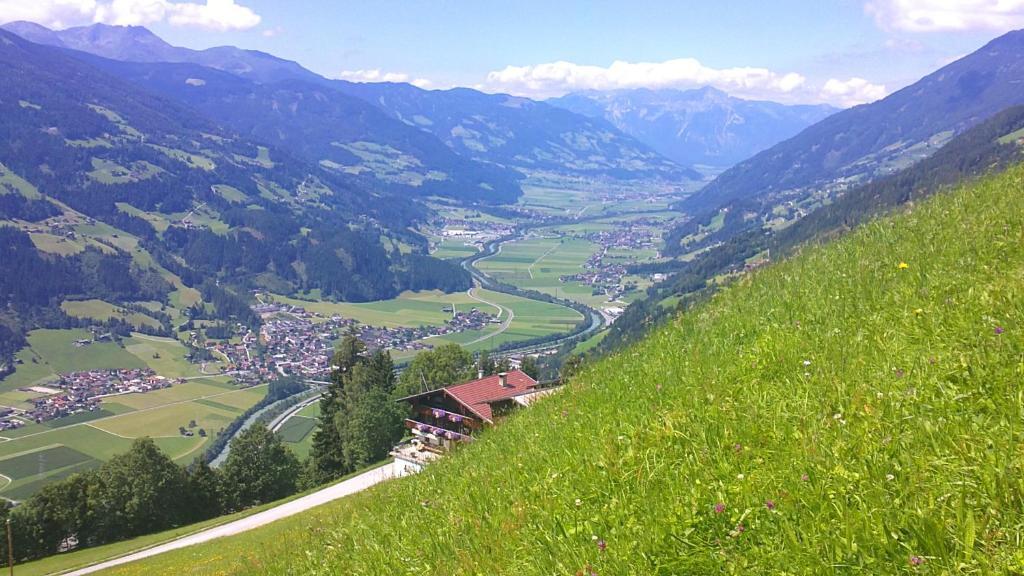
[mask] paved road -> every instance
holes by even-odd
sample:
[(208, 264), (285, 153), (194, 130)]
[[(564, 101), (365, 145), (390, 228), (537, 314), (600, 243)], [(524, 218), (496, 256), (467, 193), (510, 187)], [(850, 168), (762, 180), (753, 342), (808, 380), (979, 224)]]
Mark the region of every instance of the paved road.
[(64, 574), (63, 576), (80, 576), (149, 557), (227, 536), (235, 535), (296, 514), (366, 489), (391, 477), (392, 466), (387, 464), (321, 490), (273, 508), (226, 524), (201, 531), (191, 535), (95, 565)]

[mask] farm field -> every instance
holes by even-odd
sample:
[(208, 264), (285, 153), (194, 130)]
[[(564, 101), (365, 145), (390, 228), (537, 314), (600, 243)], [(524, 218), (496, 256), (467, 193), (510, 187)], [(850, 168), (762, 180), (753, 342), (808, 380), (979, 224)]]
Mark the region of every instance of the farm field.
[(137, 328), (145, 326), (158, 329), (162, 326), (159, 321), (145, 314), (125, 309), (110, 303), (100, 300), (93, 299), (77, 301), (66, 301), (61, 304), (61, 309), (70, 316), (105, 321), (111, 319), (119, 319), (129, 323)]
[[(48, 422), (42, 425), (32, 424), (2, 436), (7, 441), (0, 442), (0, 474), (12, 480), (0, 489), (0, 497), (19, 499), (26, 497), (47, 483), (75, 472), (94, 467), (113, 456), (125, 452), (136, 437), (150, 436), (170, 456), (182, 465), (191, 462), (218, 431), (263, 397), (265, 386), (239, 390), (219, 382), (200, 383), (193, 381), (150, 393), (121, 395), (102, 403), (100, 411)], [(87, 457), (68, 463), (66, 455), (79, 452)], [(196, 436), (186, 437), (180, 434), (179, 427), (190, 429)], [(209, 435), (204, 439), (197, 434), (201, 427)], [(36, 462), (27, 473), (26, 462)], [(189, 428), (190, 421), (195, 421), (196, 427)]]
[(389, 328), (427, 326), (441, 326), (451, 317), (452, 312), (444, 312), (442, 308), (454, 306), (457, 311), (463, 308), (468, 309), (481, 305), (462, 292), (447, 294), (437, 291), (425, 291), (421, 292), (404, 292), (395, 299), (361, 303), (334, 302), (324, 301), (311, 302), (273, 294), (274, 301), (303, 307), (310, 312), (315, 312), (327, 317), (337, 314), (347, 318), (352, 318), (366, 325)]
[(0, 381), (0, 403), (23, 402), (27, 397), (16, 389), (44, 383), (55, 378), (58, 373), (96, 369), (135, 368), (151, 367), (161, 375), (172, 377), (200, 376), (198, 367), (185, 361), (186, 348), (176, 340), (137, 334), (123, 340), (124, 349), (112, 342), (96, 342), (87, 346), (75, 347), (74, 341), (91, 339), (89, 331), (82, 329), (53, 330), (44, 329), (30, 332), (28, 336), (28, 346), (17, 353), (16, 358), (21, 361), (15, 372)]
[(471, 256), (478, 251), (473, 247), (466, 245), (464, 240), (460, 240), (451, 238), (439, 239), (436, 249), (431, 254), (432, 256), (443, 259), (462, 259)]
[(602, 294), (595, 296), (591, 287), (578, 282), (561, 282), (560, 277), (584, 272), (583, 264), (599, 250), (599, 246), (587, 240), (552, 236), (530, 238), (503, 244), (499, 254), (477, 261), (476, 268), (497, 279), (525, 289), (533, 289), (553, 296), (570, 299), (595, 307), (600, 307), (608, 299)]
[[(459, 334), (446, 335), (430, 339), (430, 343), (453, 342), (465, 345), (467, 350), (474, 351), (493, 348), (509, 342), (521, 341), (554, 334), (568, 332), (584, 318), (575, 310), (560, 305), (535, 301), (512, 295), (480, 289), (475, 293), (482, 299), (508, 309), (514, 310), (514, 317), (508, 329), (500, 334), (494, 334), (498, 329), (489, 327), (482, 331), (469, 331)], [(467, 341), (477, 339), (487, 334), (494, 335), (474, 344), (466, 345)]]

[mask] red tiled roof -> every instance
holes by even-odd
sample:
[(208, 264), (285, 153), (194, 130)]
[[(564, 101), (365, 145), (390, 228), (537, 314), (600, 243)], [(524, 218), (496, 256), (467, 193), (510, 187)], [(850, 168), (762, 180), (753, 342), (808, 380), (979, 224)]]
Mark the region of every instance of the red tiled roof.
[(488, 421), (492, 420), (491, 402), (508, 399), (529, 391), (537, 386), (537, 382), (528, 375), (520, 370), (507, 372), (506, 387), (500, 386), (498, 374), (464, 383), (447, 387), (444, 390), (457, 400), (471, 409)]

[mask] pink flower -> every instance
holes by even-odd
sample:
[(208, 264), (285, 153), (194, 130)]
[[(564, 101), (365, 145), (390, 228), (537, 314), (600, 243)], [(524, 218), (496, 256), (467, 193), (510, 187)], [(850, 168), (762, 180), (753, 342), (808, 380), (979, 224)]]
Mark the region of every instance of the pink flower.
[(726, 509), (726, 505), (724, 503), (720, 502), (715, 504), (714, 509), (715, 514), (719, 514), (723, 513)]
[(737, 442), (734, 446), (734, 451), (736, 452), (740, 452), (744, 449), (743, 448), (742, 444), (738, 443)]
[(809, 480), (809, 475), (806, 473), (805, 473), (801, 475), (801, 481), (806, 482), (810, 481)]
[(998, 327), (995, 327), (994, 332), (996, 335), (1000, 335), (1003, 334), (1004, 330), (1004, 328), (1000, 326), (996, 326)]
[(776, 507), (776, 503), (772, 500), (770, 499), (765, 501), (765, 507), (769, 510), (774, 510)]
[(912, 555), (909, 560), (910, 564), (913, 566), (919, 566), (925, 563), (925, 559), (922, 557), (916, 555)]
[(605, 552), (607, 545), (606, 541), (603, 539), (599, 539), (596, 544), (600, 552)]

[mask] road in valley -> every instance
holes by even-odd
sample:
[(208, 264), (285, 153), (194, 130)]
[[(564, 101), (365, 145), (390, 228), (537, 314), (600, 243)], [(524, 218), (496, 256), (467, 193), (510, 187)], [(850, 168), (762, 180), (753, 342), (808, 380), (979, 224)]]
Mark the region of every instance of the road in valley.
[(363, 490), (391, 478), (392, 467), (389, 463), (318, 491), (259, 513), (215, 527), (211, 528), (162, 544), (97, 564), (62, 574), (65, 576), (79, 576), (93, 573), (167, 552), (210, 541), (219, 538), (235, 535), (308, 510)]

